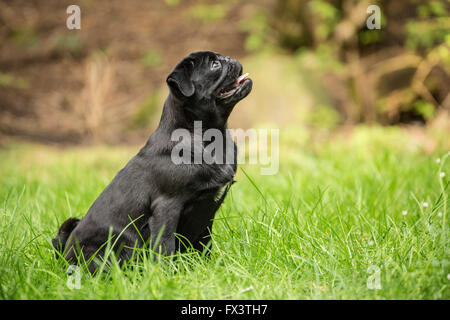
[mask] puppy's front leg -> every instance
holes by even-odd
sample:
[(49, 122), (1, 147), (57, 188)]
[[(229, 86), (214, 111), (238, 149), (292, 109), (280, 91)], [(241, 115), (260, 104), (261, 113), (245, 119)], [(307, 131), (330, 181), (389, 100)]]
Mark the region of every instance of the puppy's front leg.
[(180, 202), (175, 199), (170, 199), (163, 197), (158, 197), (152, 204), (152, 214), (149, 220), (149, 224), (152, 243), (152, 247), (157, 251), (158, 247), (162, 254), (171, 255), (175, 252), (175, 234), (177, 227), (182, 207)]

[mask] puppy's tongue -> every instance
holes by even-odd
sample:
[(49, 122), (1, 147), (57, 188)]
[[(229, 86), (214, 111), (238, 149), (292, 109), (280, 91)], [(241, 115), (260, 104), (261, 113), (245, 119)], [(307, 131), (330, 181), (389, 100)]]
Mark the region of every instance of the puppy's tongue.
[(250, 73), (246, 73), (242, 75), (236, 80), (237, 85), (238, 84), (239, 84), (247, 78), (248, 78), (249, 74)]

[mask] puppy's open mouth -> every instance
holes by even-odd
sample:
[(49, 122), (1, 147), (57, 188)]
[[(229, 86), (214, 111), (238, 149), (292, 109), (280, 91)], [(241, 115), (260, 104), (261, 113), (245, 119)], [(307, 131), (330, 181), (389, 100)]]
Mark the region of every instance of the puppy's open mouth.
[(233, 95), (244, 85), (244, 81), (248, 78), (249, 74), (250, 73), (246, 73), (238, 77), (234, 83), (226, 87), (221, 89), (217, 95), (218, 98), (223, 99), (227, 98)]

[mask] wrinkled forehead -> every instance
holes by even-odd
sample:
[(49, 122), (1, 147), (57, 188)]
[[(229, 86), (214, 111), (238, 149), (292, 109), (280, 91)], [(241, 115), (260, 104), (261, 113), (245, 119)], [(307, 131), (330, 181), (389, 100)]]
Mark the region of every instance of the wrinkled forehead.
[(195, 66), (201, 65), (205, 63), (207, 64), (211, 61), (217, 60), (221, 60), (225, 59), (225, 57), (218, 53), (217, 53), (210, 51), (198, 51), (200, 52), (195, 52), (190, 54), (189, 56), (184, 59), (194, 63)]
[(201, 69), (205, 69), (200, 67), (206, 65), (211, 61), (218, 59), (218, 54), (208, 51), (201, 51), (192, 53), (187, 56), (176, 65), (172, 72), (173, 73), (187, 73), (191, 75), (197, 73)]

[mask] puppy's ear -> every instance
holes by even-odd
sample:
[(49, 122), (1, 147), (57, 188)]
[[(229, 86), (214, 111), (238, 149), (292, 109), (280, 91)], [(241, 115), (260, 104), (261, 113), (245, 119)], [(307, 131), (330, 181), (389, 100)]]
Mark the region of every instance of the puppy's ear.
[(194, 66), (193, 61), (185, 60), (179, 63), (168, 77), (166, 81), (172, 93), (179, 98), (186, 98), (191, 96), (195, 93), (195, 88), (191, 78)]

